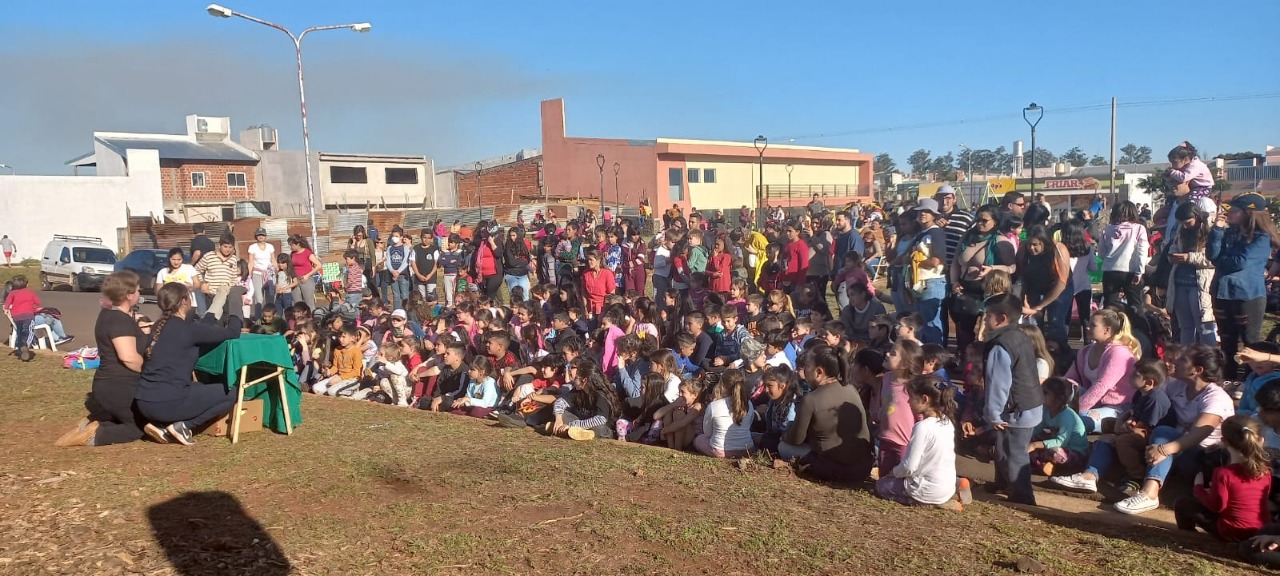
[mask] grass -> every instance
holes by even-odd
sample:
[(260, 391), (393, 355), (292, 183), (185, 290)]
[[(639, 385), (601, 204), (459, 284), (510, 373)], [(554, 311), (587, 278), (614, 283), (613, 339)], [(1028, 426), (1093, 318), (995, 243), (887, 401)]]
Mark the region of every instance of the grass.
[[(264, 432), (243, 435), (240, 445), (204, 436), (190, 449), (142, 442), (99, 448), (53, 448), (50, 441), (82, 415), (80, 405), (92, 374), (62, 370), (48, 356), (28, 365), (0, 356), (0, 402), (6, 413), (0, 429), (0, 573), (34, 573), (50, 568), (78, 573), (136, 572), (161, 575), (192, 559), (213, 564), (182, 573), (277, 573), (263, 568), (285, 562), (293, 571), (306, 574), (527, 573), (985, 574), (1002, 572), (1021, 555), (1036, 557), (1054, 574), (1243, 574), (1249, 571), (1230, 559), (1230, 547), (1149, 528), (1072, 527), (1049, 523), (1008, 508), (978, 503), (959, 514), (897, 505), (876, 498), (864, 490), (814, 484), (752, 462), (744, 468), (695, 455), (602, 442), (579, 443), (540, 437), (530, 431), (494, 429), (482, 421), (335, 399), (304, 397), (306, 423), (291, 437)], [(147, 513), (155, 507), (203, 490), (229, 493), (280, 557), (264, 559), (264, 544), (236, 541), (238, 532), (219, 528), (240, 511), (196, 506), (184, 509), (176, 525), (161, 525)]]

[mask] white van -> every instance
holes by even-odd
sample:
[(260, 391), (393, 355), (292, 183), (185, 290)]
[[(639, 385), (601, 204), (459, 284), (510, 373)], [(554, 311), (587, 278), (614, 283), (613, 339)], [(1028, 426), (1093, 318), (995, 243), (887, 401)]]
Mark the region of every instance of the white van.
[(40, 279), (42, 289), (48, 291), (58, 284), (68, 285), (73, 291), (78, 292), (87, 289), (98, 289), (107, 276), (112, 273), (117, 259), (114, 251), (102, 244), (102, 239), (95, 237), (60, 235), (54, 235), (53, 240), (47, 244), (42, 255)]

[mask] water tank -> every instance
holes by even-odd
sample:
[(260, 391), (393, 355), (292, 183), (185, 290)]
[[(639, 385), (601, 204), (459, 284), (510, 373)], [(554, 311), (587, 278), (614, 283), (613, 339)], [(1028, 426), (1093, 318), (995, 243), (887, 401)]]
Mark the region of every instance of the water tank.
[(261, 140), (265, 147), (266, 144), (275, 144), (278, 140), (277, 130), (265, 124), (258, 126), (260, 134)]

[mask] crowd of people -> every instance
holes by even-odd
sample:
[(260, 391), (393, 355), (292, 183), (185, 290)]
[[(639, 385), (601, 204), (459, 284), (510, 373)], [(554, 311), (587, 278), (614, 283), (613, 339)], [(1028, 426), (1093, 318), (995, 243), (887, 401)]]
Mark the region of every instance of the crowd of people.
[[(634, 221), (606, 213), (598, 226), (583, 217), (560, 225), (539, 215), (527, 226), (521, 214), (505, 231), (495, 222), (479, 222), (468, 238), (440, 222), (419, 232), (392, 227), (384, 241), (372, 226), (355, 228), (336, 282), (323, 285), (324, 302), (314, 294), (323, 265), (302, 237), (289, 238), (290, 254), (273, 254), (262, 229), (246, 258), (235, 254), (233, 237), (192, 244), (192, 258), (174, 251), (170, 268), (157, 278), (161, 319), (135, 318), (139, 279), (126, 272), (109, 277), (95, 335), (102, 358), (84, 420), (58, 443), (101, 445), (140, 439), (189, 444), (192, 431), (229, 410), (227, 391), (189, 381), (199, 348), (252, 331), (286, 336), (303, 386), (312, 393), (458, 415), (580, 441), (606, 437), (731, 459), (763, 452), (803, 476), (836, 482), (875, 481), (875, 494), (898, 503), (962, 510), (972, 497), (969, 481), (956, 473), (957, 453), (995, 462), (995, 481), (984, 487), (1016, 503), (1035, 505), (1034, 472), (1065, 488), (1090, 492), (1111, 481), (1128, 495), (1113, 507), (1130, 515), (1152, 510), (1168, 477), (1184, 477), (1194, 483), (1193, 494), (1173, 504), (1180, 527), (1239, 541), (1251, 560), (1279, 565), (1280, 526), (1268, 512), (1273, 450), (1280, 446), (1280, 346), (1262, 339), (1260, 328), (1279, 238), (1263, 198), (1249, 192), (1220, 207), (1208, 194), (1213, 178), (1186, 142), (1169, 152), (1171, 196), (1154, 213), (1127, 201), (1057, 213), (1042, 198), (1013, 193), (965, 212), (951, 187), (899, 206), (854, 205), (828, 209), (817, 196), (800, 214), (770, 213), (758, 227), (745, 207), (734, 224), (721, 213), (667, 211), (651, 240)], [(1094, 298), (1091, 274), (1101, 271), (1101, 302)], [(1073, 325), (1084, 345), (1074, 350)], [(884, 275), (887, 291), (872, 283)]]

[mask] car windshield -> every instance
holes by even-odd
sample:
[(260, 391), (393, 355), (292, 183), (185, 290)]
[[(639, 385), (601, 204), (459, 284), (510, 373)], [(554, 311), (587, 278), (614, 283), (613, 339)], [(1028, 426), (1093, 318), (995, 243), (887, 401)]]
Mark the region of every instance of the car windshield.
[(73, 259), (76, 263), (99, 264), (112, 264), (116, 263), (116, 256), (111, 250), (104, 248), (73, 248)]

